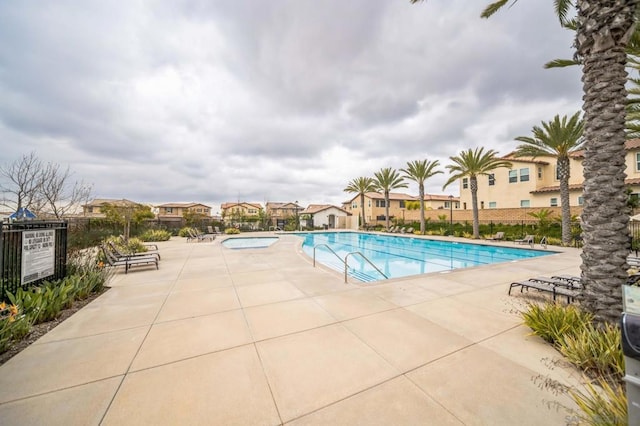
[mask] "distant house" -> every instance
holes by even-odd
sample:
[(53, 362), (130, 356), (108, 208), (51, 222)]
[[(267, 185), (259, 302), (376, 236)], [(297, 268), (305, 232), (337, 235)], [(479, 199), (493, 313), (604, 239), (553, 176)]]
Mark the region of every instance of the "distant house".
[(188, 212), (208, 217), (211, 216), (211, 207), (200, 203), (190, 202), (192, 203), (167, 203), (155, 206), (158, 210), (157, 214), (159, 219), (182, 218)]
[(307, 219), (307, 226), (317, 228), (324, 227), (328, 229), (341, 228), (345, 227), (344, 221), (339, 218), (345, 218), (352, 215), (347, 211), (334, 205), (316, 204), (310, 204), (307, 208), (300, 212), (300, 215), (308, 215), (310, 219)]
[[(365, 206), (360, 206), (360, 196), (356, 195), (342, 204), (343, 209), (358, 217), (362, 215), (362, 208), (364, 207), (366, 224), (371, 224), (380, 223), (385, 220), (385, 211), (386, 211), (384, 195), (376, 192), (367, 192), (364, 198)], [(410, 209), (408, 203), (420, 202), (418, 197), (402, 193), (389, 193), (389, 215), (390, 219), (406, 221), (418, 221), (420, 215), (418, 209)], [(452, 197), (445, 195), (425, 194), (424, 198), (426, 210), (453, 209), (460, 209), (460, 199), (457, 197)]]
[(222, 203), (221, 208), (221, 213), (225, 226), (239, 226), (244, 224), (253, 223), (255, 224), (260, 218), (260, 213), (263, 209), (262, 205), (258, 203), (238, 202), (228, 202), (226, 203)]
[(271, 225), (283, 229), (287, 219), (294, 217), (302, 212), (302, 207), (294, 202), (266, 202), (266, 214), (270, 219)]
[(83, 216), (90, 217), (106, 217), (102, 210), (105, 206), (105, 205), (109, 205), (119, 207), (135, 207), (141, 204), (140, 203), (125, 199), (94, 199), (89, 203), (82, 206), (83, 212)]

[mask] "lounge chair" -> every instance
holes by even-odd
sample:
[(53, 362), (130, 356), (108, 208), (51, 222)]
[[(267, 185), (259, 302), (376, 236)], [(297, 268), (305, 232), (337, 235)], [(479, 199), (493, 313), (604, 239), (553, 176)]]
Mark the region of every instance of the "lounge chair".
[(216, 238), (214, 234), (205, 234), (201, 233), (195, 229), (191, 228), (187, 231), (189, 235), (187, 238), (187, 242), (194, 240), (199, 241), (197, 242), (203, 241), (208, 239), (208, 240), (212, 241)]
[(523, 238), (514, 240), (514, 244), (529, 244), (533, 245), (534, 243), (534, 236), (532, 235), (527, 235)]
[(208, 226), (207, 225), (208, 234), (216, 235), (221, 234), (219, 227), (215, 226), (216, 227)]
[(115, 257), (111, 250), (104, 245), (100, 245), (101, 249), (104, 255), (106, 264), (111, 267), (116, 267), (125, 266), (125, 274), (127, 274), (129, 269), (133, 266), (148, 265), (155, 265), (157, 270), (159, 267), (159, 262), (157, 256), (130, 256), (119, 258)]
[(392, 232), (397, 233), (403, 233), (404, 229), (405, 229), (404, 227), (400, 228), (401, 227), (396, 227), (396, 229)]
[(141, 252), (125, 253), (121, 251), (116, 244), (111, 241), (107, 243), (108, 249), (110, 249), (116, 258), (134, 257), (139, 256), (155, 256), (159, 260), (162, 258), (157, 250), (149, 250), (145, 252)]
[(396, 232), (397, 226), (392, 226), (386, 230), (388, 231), (386, 232), (392, 233)]
[(511, 291), (514, 287), (520, 287), (522, 293), (525, 288), (528, 290), (532, 288), (539, 291), (551, 293), (554, 301), (555, 301), (557, 296), (562, 296), (567, 297), (567, 303), (569, 303), (577, 297), (580, 292), (581, 284), (571, 279), (567, 279), (559, 278), (562, 276), (555, 276), (551, 277), (538, 277), (529, 279), (524, 281), (512, 282), (507, 293), (510, 295)]
[(493, 236), (486, 239), (488, 240), (495, 241), (499, 241), (504, 240), (505, 237), (504, 232), (500, 231)]

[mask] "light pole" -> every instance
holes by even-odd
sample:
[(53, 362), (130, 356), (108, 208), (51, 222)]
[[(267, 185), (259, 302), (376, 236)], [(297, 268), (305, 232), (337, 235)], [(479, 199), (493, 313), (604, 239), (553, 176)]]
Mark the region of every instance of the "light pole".
[(296, 224), (300, 231), (302, 230), (302, 227), (299, 216), (299, 211), (298, 200), (295, 201), (296, 220)]
[(449, 197), (450, 215), (450, 235), (453, 235), (453, 219), (452, 215), (453, 197), (454, 199), (453, 195), (450, 195)]

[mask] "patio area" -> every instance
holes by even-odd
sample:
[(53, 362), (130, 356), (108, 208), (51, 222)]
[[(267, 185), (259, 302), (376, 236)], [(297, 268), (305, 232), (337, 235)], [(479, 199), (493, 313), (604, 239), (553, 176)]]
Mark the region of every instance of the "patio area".
[(579, 274), (580, 249), (552, 247), (560, 254), (501, 264), (362, 285), (344, 283), (341, 274), (314, 266), (300, 249), (301, 239), (293, 235), (279, 235), (279, 241), (268, 248), (235, 250), (221, 246), (224, 235), (211, 242), (188, 243), (180, 237), (158, 244), (162, 255), (159, 271), (152, 267), (133, 268), (127, 275), (119, 269), (106, 292), (0, 368), (0, 420), (4, 425), (47, 424), (73, 425), (160, 424), (231, 424), (244, 425), (311, 424), (564, 425), (567, 413), (548, 407), (549, 400), (572, 406), (570, 399), (541, 389), (535, 377), (542, 374), (567, 384), (578, 384), (579, 374), (571, 369), (550, 368), (545, 359), (560, 357), (554, 349), (529, 333), (516, 312), (524, 298), (506, 295), (510, 282), (540, 275)]

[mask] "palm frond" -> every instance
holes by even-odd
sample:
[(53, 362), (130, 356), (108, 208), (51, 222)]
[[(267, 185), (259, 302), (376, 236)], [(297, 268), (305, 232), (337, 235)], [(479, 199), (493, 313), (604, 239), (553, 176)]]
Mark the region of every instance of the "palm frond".
[[(489, 5), (482, 11), (481, 16), (483, 18), (489, 18), (509, 2), (509, 0), (499, 0)], [(513, 0), (512, 6), (515, 2), (517, 2), (517, 0)]]
[(573, 59), (555, 59), (551, 61), (544, 64), (544, 68), (546, 69), (555, 68), (561, 68), (578, 65), (582, 64), (578, 61)]

